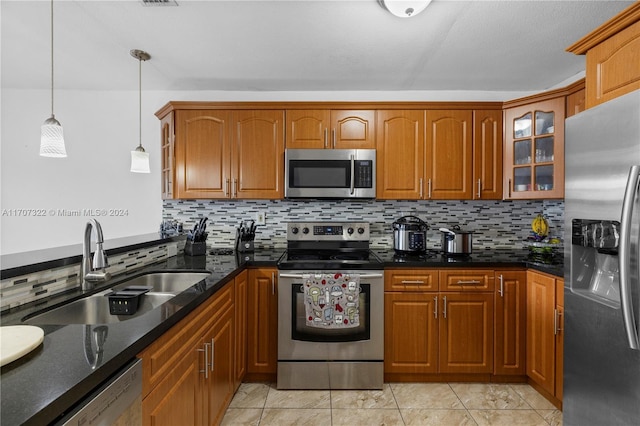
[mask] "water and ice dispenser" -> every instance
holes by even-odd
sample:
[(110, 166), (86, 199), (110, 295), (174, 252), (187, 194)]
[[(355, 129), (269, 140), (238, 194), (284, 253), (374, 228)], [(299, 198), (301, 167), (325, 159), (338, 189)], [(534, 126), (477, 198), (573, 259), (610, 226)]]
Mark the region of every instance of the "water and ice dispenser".
[(620, 306), (618, 252), (620, 223), (615, 221), (580, 219), (572, 219), (571, 271), (571, 291), (606, 305), (616, 308)]

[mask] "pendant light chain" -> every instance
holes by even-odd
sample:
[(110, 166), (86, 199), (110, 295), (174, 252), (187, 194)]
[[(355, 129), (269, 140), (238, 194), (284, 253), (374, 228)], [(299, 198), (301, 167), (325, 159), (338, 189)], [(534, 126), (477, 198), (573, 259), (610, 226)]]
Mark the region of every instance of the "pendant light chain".
[(54, 118), (54, 4), (54, 0), (51, 0), (51, 29), (50, 27), (51, 33), (51, 114)]
[(142, 81), (141, 74), (142, 60), (143, 59), (139, 58), (139, 147), (142, 147), (142, 129), (141, 131), (142, 125)]

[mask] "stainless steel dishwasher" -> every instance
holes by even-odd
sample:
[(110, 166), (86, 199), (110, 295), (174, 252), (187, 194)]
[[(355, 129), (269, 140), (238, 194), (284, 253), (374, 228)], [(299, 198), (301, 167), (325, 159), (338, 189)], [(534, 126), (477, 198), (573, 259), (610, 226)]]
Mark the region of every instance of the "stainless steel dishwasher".
[(87, 426), (102, 425), (106, 426), (117, 424), (140, 424), (142, 420), (142, 406), (141, 402), (142, 386), (142, 360), (136, 359), (125, 367), (110, 380), (93, 392), (73, 411), (55, 424), (64, 426), (79, 425)]

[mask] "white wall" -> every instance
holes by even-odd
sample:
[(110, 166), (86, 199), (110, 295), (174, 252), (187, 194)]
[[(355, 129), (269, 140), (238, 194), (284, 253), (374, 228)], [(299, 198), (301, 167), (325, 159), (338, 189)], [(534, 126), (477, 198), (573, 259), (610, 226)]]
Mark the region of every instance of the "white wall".
[[(55, 90), (55, 114), (63, 126), (68, 157), (63, 159), (44, 158), (38, 155), (41, 123), (50, 116), (50, 92), (46, 90), (3, 89), (1, 95), (1, 130), (0, 151), (1, 181), (0, 254), (10, 254), (81, 243), (87, 216), (83, 215), (83, 209), (104, 210), (127, 210), (124, 216), (96, 216), (102, 225), (106, 239), (144, 234), (157, 231), (161, 218), (162, 207), (160, 191), (160, 125), (153, 113), (170, 100), (239, 101), (447, 101), (470, 100), (501, 101), (531, 94), (527, 92), (280, 92), (247, 92), (201, 91), (193, 92), (147, 91), (143, 92), (143, 145), (151, 157), (151, 174), (129, 173), (130, 151), (138, 145), (138, 91), (85, 91)], [(61, 216), (62, 211), (80, 211), (81, 216)]]
[[(50, 115), (49, 91), (2, 90), (1, 171), (1, 230), (0, 249), (2, 254), (14, 253), (81, 243), (85, 223), (90, 216), (62, 216), (60, 212), (88, 209), (125, 209), (124, 216), (95, 216), (102, 225), (106, 239), (142, 234), (156, 231), (160, 222), (161, 212), (159, 165), (159, 128), (157, 119), (150, 113), (143, 113), (143, 144), (151, 156), (152, 174), (135, 174), (129, 172), (131, 150), (138, 146), (138, 91), (119, 92), (69, 91), (56, 94), (55, 114), (63, 126), (68, 157), (61, 159), (39, 157), (40, 124)], [(143, 104), (152, 102), (144, 99)]]

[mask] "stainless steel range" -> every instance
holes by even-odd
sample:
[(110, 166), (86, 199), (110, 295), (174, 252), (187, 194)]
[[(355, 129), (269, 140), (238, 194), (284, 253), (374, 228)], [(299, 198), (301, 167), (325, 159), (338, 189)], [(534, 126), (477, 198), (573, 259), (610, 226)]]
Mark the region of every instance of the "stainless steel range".
[(277, 389), (381, 389), (383, 385), (384, 325), (384, 306), (383, 265), (379, 258), (369, 250), (369, 224), (362, 222), (299, 222), (287, 224), (287, 250), (279, 261), (278, 300), (278, 360)]

